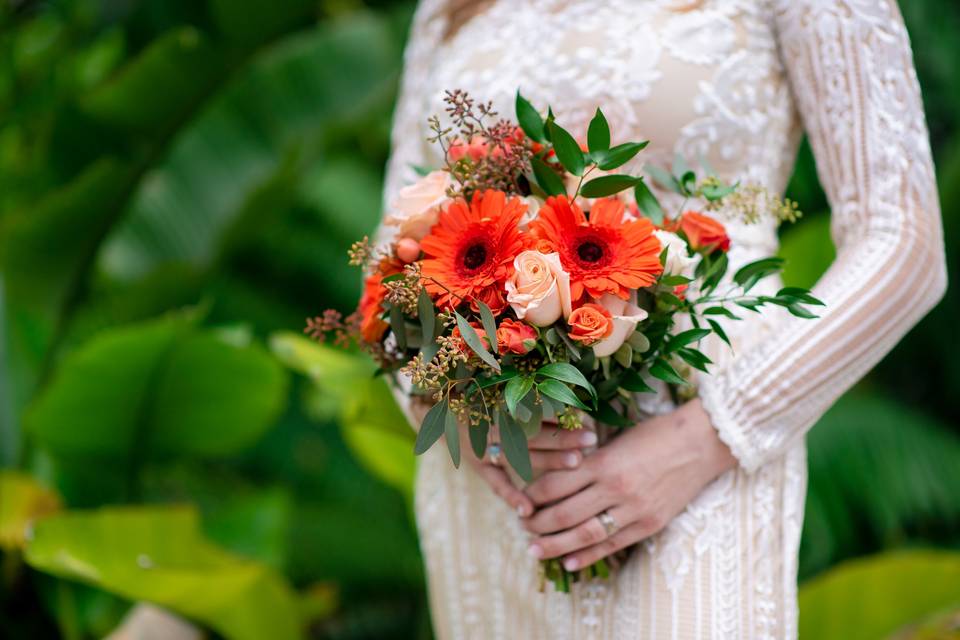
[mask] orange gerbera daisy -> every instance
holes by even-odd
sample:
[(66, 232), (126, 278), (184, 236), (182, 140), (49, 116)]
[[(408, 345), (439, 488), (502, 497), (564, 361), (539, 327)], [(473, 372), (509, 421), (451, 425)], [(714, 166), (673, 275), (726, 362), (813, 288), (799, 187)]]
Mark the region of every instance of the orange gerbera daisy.
[(518, 225), (527, 205), (517, 197), (508, 200), (502, 191), (488, 190), (481, 193), (476, 193), (469, 204), (463, 199), (454, 200), (441, 214), (437, 223), (421, 242), (421, 248), (426, 256), (421, 263), (421, 272), (425, 279), (425, 287), (441, 309), (453, 309), (468, 299), (476, 309), (476, 300), (482, 300), (496, 315), (506, 307), (503, 284), (513, 273), (513, 259), (524, 249), (524, 239)]
[(382, 283), (384, 278), (402, 271), (402, 264), (395, 260), (385, 258), (374, 272), (364, 280), (364, 287), (358, 308), (361, 336), (364, 341), (371, 344), (379, 342), (387, 328), (389, 324), (381, 318), (385, 310), (383, 303), (386, 290)]
[(662, 270), (659, 258), (662, 246), (653, 234), (654, 225), (646, 217), (624, 222), (624, 203), (614, 199), (598, 199), (592, 205), (588, 219), (580, 208), (564, 196), (550, 197), (541, 208), (538, 217), (529, 226), (541, 246), (545, 243), (554, 251), (558, 252), (563, 266), (570, 276), (571, 297), (578, 301), (585, 292), (597, 299), (607, 292), (626, 300), (632, 290), (651, 285)]

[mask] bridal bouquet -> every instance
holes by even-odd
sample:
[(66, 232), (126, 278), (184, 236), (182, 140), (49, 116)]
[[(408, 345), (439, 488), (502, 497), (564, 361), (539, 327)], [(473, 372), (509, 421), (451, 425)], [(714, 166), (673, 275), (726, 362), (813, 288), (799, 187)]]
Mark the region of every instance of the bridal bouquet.
[[(319, 337), (331, 331), (342, 340), (352, 337), (377, 360), (383, 372), (408, 375), (415, 393), (432, 404), (418, 432), (414, 451), (421, 455), (442, 437), (455, 466), (461, 459), (461, 424), (477, 457), (484, 457), (492, 428), (508, 464), (526, 481), (532, 474), (526, 439), (537, 433), (545, 417), (555, 419), (562, 428), (578, 429), (585, 415), (612, 428), (626, 428), (637, 422), (636, 394), (654, 392), (653, 380), (664, 381), (676, 398), (689, 394), (692, 369), (707, 372), (711, 361), (698, 346), (711, 334), (730, 344), (720, 320), (737, 320), (743, 311), (756, 312), (766, 305), (778, 305), (801, 317), (814, 317), (806, 306), (822, 304), (802, 288), (782, 288), (774, 295), (751, 295), (756, 283), (780, 270), (783, 261), (773, 256), (745, 265), (727, 278), (729, 236), (710, 211), (739, 211), (748, 220), (769, 211), (781, 218), (795, 217), (795, 207), (753, 188), (725, 184), (709, 172), (702, 179), (679, 158), (671, 171), (647, 168), (648, 174), (661, 185), (680, 194), (687, 205), (673, 215), (666, 215), (642, 176), (617, 172), (646, 146), (646, 142), (626, 142), (612, 146), (609, 125), (599, 108), (589, 125), (586, 144), (581, 144), (547, 111), (545, 117), (517, 93), (516, 123), (498, 118), (491, 104), (479, 104), (463, 91), (447, 92), (448, 129), (433, 117), (431, 142), (441, 146), (445, 164), (401, 191), (384, 223), (396, 227), (396, 239), (385, 247), (373, 247), (366, 239), (353, 245), (351, 263), (369, 269), (358, 311), (344, 321), (334, 311), (309, 321), (307, 331)], [(606, 576), (607, 568), (603, 561), (574, 576), (555, 560), (544, 562), (545, 575), (564, 591), (580, 576)]]

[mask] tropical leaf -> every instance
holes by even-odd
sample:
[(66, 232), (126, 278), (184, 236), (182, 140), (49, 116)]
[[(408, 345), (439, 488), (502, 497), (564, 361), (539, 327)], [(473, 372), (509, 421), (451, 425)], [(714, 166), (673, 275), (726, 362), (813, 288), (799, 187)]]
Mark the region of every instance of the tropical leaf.
[(800, 614), (799, 637), (803, 640), (839, 639), (848, 640), (872, 640), (889, 636), (903, 627), (946, 609), (960, 610), (960, 553), (952, 551), (902, 550), (845, 562), (803, 585), (799, 595)]
[(153, 602), (185, 616), (202, 622), (228, 638), (238, 640), (251, 640), (263, 638), (294, 639), (300, 637), (300, 624), (293, 592), (283, 578), (265, 566), (232, 556), (201, 537), (198, 513), (187, 507), (130, 507), (58, 514), (38, 522), (25, 555), (27, 562), (36, 569), (66, 578), (82, 581), (131, 600)]

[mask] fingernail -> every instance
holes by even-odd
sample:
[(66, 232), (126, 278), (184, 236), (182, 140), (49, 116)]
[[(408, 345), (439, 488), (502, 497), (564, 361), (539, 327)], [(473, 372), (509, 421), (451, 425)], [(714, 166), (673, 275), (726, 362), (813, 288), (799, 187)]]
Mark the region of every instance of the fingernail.
[(533, 557), (537, 559), (542, 558), (543, 554), (542, 548), (539, 545), (533, 544), (528, 547), (528, 553)]
[(522, 504), (518, 504), (516, 507), (516, 511), (519, 517), (526, 517), (528, 514), (528, 509), (526, 505)]
[(587, 431), (580, 435), (580, 441), (583, 446), (594, 446), (597, 442), (597, 434), (591, 431)]
[(578, 566), (578, 561), (574, 558), (569, 558), (563, 561), (564, 569), (568, 571), (573, 571), (577, 570)]
[(570, 468), (574, 468), (578, 466), (579, 462), (579, 456), (575, 453), (570, 453), (565, 456), (564, 461), (565, 465)]

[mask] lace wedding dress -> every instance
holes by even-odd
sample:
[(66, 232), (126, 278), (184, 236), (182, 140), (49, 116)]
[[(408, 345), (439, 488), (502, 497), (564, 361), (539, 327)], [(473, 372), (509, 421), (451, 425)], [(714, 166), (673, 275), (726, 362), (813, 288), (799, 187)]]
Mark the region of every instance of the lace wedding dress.
[[(538, 591), (537, 561), (527, 555), (527, 537), (516, 517), (468, 467), (455, 472), (443, 447), (435, 447), (422, 458), (417, 479), (416, 511), (426, 565), (434, 627), (439, 639), (480, 639), (791, 638), (797, 636), (797, 559), (806, 481), (804, 434), (833, 401), (870, 369), (943, 294), (945, 277), (941, 228), (927, 132), (907, 34), (894, 0), (499, 0), (445, 41), (444, 0), (424, 0), (416, 12), (394, 126), (385, 202), (415, 178), (412, 167), (440, 162), (427, 139), (426, 116), (443, 113), (443, 90), (461, 88), (511, 114), (517, 88), (538, 107), (552, 106), (560, 123), (582, 137), (597, 105), (603, 107), (617, 141), (650, 139), (642, 160), (667, 166), (677, 152), (692, 163), (704, 156), (721, 175), (781, 193), (791, 172), (802, 124), (815, 152), (820, 178), (830, 199), (837, 259), (813, 292), (828, 305), (814, 322), (772, 312), (727, 324), (735, 349), (716, 349), (714, 375), (701, 379), (699, 392), (712, 421), (741, 464), (715, 481), (659, 534), (640, 545), (611, 579), (577, 585), (571, 595)], [(734, 266), (777, 252), (777, 237), (772, 222), (748, 225), (725, 219), (734, 245), (729, 257)], [(667, 211), (681, 205), (661, 193)], [(669, 411), (667, 402), (651, 410)]]

